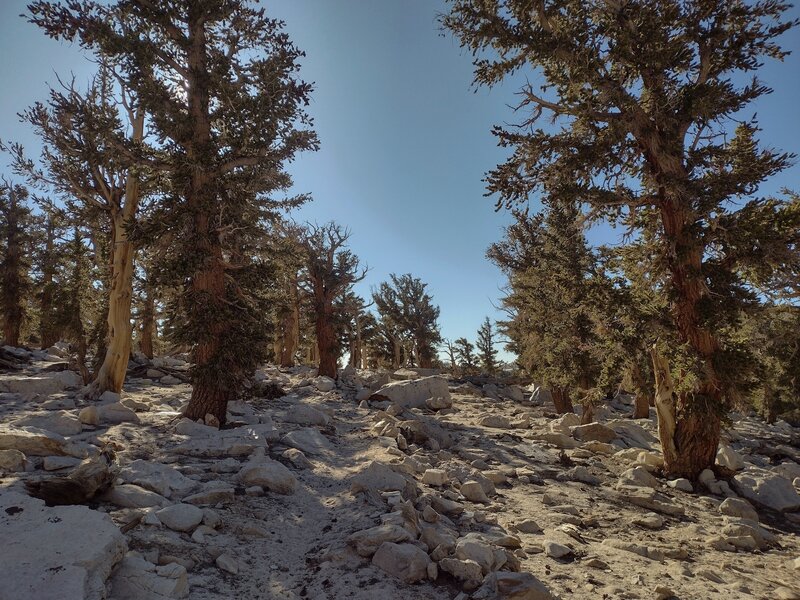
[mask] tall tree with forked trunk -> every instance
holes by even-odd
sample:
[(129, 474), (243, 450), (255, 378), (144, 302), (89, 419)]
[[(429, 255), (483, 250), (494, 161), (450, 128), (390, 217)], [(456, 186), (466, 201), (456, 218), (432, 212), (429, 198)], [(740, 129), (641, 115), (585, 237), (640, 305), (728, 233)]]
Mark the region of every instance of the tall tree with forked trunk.
[(108, 236), (106, 247), (109, 253), (106, 322), (102, 330), (106, 338), (99, 348), (106, 349), (87, 392), (90, 397), (96, 398), (106, 391), (121, 392), (131, 350), (132, 331), (131, 322), (135, 246), (129, 238), (128, 229), (135, 221), (141, 197), (139, 169), (115, 150), (114, 143), (120, 143), (128, 137), (132, 144), (142, 144), (144, 136), (144, 112), (125, 88), (115, 90), (113, 77), (108, 65), (101, 65), (101, 69), (85, 93), (78, 92), (73, 83), (59, 91), (51, 89), (48, 103), (37, 103), (21, 116), (31, 125), (44, 144), (41, 159), (44, 169), (40, 171), (22, 155), (22, 147), (14, 146), (17, 171), (25, 172), (36, 182), (55, 189), (64, 196), (76, 198), (83, 203), (80, 212), (101, 211), (107, 225), (101, 233)]
[(346, 247), (351, 232), (334, 223), (329, 223), (321, 226), (309, 225), (302, 239), (305, 255), (305, 267), (303, 271), (301, 285), (312, 301), (315, 326), (316, 342), (319, 354), (318, 374), (336, 379), (337, 375), (337, 367), (341, 349), (339, 330), (336, 323), (341, 320), (342, 305), (337, 307), (336, 302), (344, 297), (354, 284), (364, 279), (367, 269), (360, 266), (359, 258)]
[[(758, 148), (755, 121), (741, 122), (740, 113), (770, 89), (754, 78), (745, 79), (767, 59), (785, 56), (776, 39), (796, 23), (784, 19), (789, 5), (779, 1), (639, 0), (596, 2), (577, 0), (450, 0), (451, 10), (442, 21), (476, 56), (475, 81), (492, 87), (512, 73), (527, 72), (533, 82), (520, 89), (521, 128), (495, 128), (500, 144), (514, 150), (507, 161), (488, 174), (488, 189), (499, 196), (498, 207), (527, 201), (534, 193), (584, 202), (588, 218), (616, 218), (654, 237), (656, 251), (645, 267), (663, 281), (671, 315), (670, 351), (676, 368), (673, 378), (665, 356), (654, 356), (660, 433), (667, 474), (695, 478), (714, 463), (724, 411), (753, 364), (728, 332), (755, 297), (748, 287), (747, 272), (737, 267), (754, 255), (769, 255), (763, 262), (773, 271), (782, 268), (771, 259), (786, 249), (791, 229), (764, 230), (765, 222), (784, 223), (785, 205), (751, 198), (761, 182), (788, 166), (792, 156)], [(537, 120), (545, 111), (554, 117), (557, 127), (542, 127)]]
[(227, 401), (236, 397), (266, 352), (265, 326), (257, 290), (264, 266), (257, 258), (258, 243), (274, 209), (298, 205), (305, 196), (282, 200), (271, 197), (292, 186), (284, 167), (299, 151), (316, 149), (317, 141), (304, 110), (312, 87), (296, 77), (301, 54), (282, 29), (283, 24), (245, 0), (188, 0), (176, 4), (145, 0), (119, 0), (109, 5), (92, 2), (35, 2), (29, 6), (31, 20), (52, 36), (77, 41), (97, 52), (116, 68), (122, 82), (136, 97), (158, 142), (155, 151), (132, 143), (120, 144), (117, 151), (163, 175), (162, 200), (136, 234), (165, 246), (158, 276), (166, 286), (181, 282), (182, 292), (176, 304), (175, 343), (192, 347), (192, 396), (184, 414), (195, 420), (211, 415), (220, 423), (225, 423)]

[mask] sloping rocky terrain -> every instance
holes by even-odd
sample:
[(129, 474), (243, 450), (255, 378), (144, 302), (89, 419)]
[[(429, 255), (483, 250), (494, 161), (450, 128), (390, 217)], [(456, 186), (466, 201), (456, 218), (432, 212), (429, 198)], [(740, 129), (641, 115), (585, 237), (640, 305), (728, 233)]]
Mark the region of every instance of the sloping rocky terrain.
[[(185, 362), (177, 358), (136, 359), (122, 395), (106, 394), (96, 403), (81, 398), (80, 379), (52, 354), (5, 348), (25, 362), (24, 369), (0, 375), (0, 542), (0, 600), (38, 599), (341, 599), (492, 599), (600, 598), (685, 599), (800, 599), (800, 431), (782, 422), (770, 426), (752, 416), (733, 415), (718, 456), (719, 470), (704, 472), (700, 482), (662, 479), (655, 419), (630, 420), (630, 399), (622, 395), (596, 413), (596, 423), (581, 426), (578, 415), (556, 416), (546, 391), (487, 380), (478, 383), (407, 370), (392, 374), (343, 370), (337, 383), (305, 368), (282, 370), (267, 366), (256, 374), (252, 399), (230, 404), (228, 424), (220, 429), (180, 418), (180, 408), (189, 398)], [(64, 476), (99, 456), (114, 456), (114, 487), (81, 505), (49, 507), (27, 492), (45, 479)]]

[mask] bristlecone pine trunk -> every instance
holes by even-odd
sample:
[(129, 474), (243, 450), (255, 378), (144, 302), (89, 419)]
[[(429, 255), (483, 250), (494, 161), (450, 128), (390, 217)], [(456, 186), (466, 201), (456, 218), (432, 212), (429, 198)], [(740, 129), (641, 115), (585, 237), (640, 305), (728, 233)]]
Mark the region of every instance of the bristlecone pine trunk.
[[(211, 321), (208, 325), (209, 335), (198, 341), (193, 351), (193, 360), (197, 374), (194, 378), (192, 394), (184, 416), (194, 420), (203, 419), (210, 414), (221, 424), (225, 424), (227, 403), (231, 399), (231, 392), (213, 372), (213, 366), (220, 363), (217, 355), (220, 350), (219, 340), (224, 336), (225, 324), (218, 315), (223, 310), (226, 299), (223, 255), (219, 237), (212, 224), (217, 203), (213, 182), (206, 171), (202, 160), (211, 154), (211, 131), (208, 80), (204, 75), (208, 72), (206, 49), (207, 42), (204, 22), (196, 17), (190, 19), (187, 80), (189, 109), (192, 131), (191, 140), (187, 145), (187, 158), (192, 167), (187, 193), (188, 206), (194, 217), (194, 238), (197, 255), (203, 257), (191, 283), (194, 299), (191, 309), (197, 313), (201, 310)], [(196, 323), (203, 315), (195, 314), (189, 318)], [(199, 9), (195, 3), (192, 8)]]
[(146, 285), (141, 318), (140, 339), (139, 344), (140, 350), (147, 358), (152, 359), (154, 355), (155, 308), (155, 301), (151, 290)]
[(319, 363), (318, 374), (322, 376), (327, 376), (336, 379), (337, 371), (336, 333), (334, 327), (333, 314), (326, 314), (321, 318), (317, 318), (316, 323), (316, 334), (319, 353)]
[(659, 416), (659, 430), (667, 475), (695, 480), (703, 470), (714, 464), (720, 436), (723, 403), (722, 390), (715, 366), (720, 350), (719, 340), (702, 324), (698, 305), (708, 290), (702, 275), (702, 248), (692, 231), (692, 220), (685, 207), (687, 203), (676, 197), (663, 197), (661, 213), (666, 239), (673, 245), (667, 254), (672, 286), (674, 290), (673, 317), (681, 341), (688, 344), (702, 361), (704, 375), (691, 394), (675, 395), (667, 361), (654, 350), (653, 358), (654, 372), (658, 374), (656, 378), (656, 405)]
[(296, 278), (291, 283), (291, 288), (290, 292), (292, 304), (281, 316), (280, 331), (280, 349), (278, 356), (281, 367), (290, 367), (295, 365), (295, 353), (299, 344), (299, 293)]
[(634, 394), (634, 411), (632, 417), (634, 419), (644, 419), (649, 418), (650, 400), (649, 395), (645, 392), (646, 386), (645, 377), (639, 364), (634, 362), (630, 368), (630, 378)]
[[(108, 391), (119, 393), (123, 387), (132, 345), (131, 309), (133, 294), (134, 259), (136, 250), (129, 238), (126, 228), (135, 218), (139, 203), (139, 177), (130, 169), (127, 174), (123, 205), (111, 208), (112, 231), (111, 240), (112, 265), (107, 318), (108, 340), (104, 359), (88, 391), (88, 397), (96, 398)], [(132, 141), (142, 142), (144, 131), (144, 116), (141, 110), (131, 124), (133, 128)]]
[(551, 391), (556, 411), (559, 414), (572, 413), (574, 410), (568, 391), (566, 388), (556, 386)]
[(48, 218), (45, 227), (45, 242), (44, 263), (42, 267), (42, 274), (40, 304), (40, 349), (47, 349), (59, 340), (59, 334), (53, 326), (53, 310), (54, 306), (53, 289), (53, 280), (55, 273), (54, 261), (55, 237), (55, 225), (52, 218)]
[(17, 192), (12, 185), (8, 185), (8, 199), (9, 207), (6, 213), (6, 255), (2, 260), (3, 335), (4, 345), (19, 346), (20, 332), (24, 315), (24, 310), (21, 302), (22, 284), (20, 274), (22, 258), (21, 226), (18, 209), (19, 203)]

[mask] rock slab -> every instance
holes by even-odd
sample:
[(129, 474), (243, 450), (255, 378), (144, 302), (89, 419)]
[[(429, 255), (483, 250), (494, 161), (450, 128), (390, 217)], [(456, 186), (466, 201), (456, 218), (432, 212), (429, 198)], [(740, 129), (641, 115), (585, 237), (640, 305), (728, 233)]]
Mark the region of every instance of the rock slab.
[(0, 557), (0, 572), (14, 575), (0, 578), (0, 598), (18, 599), (33, 598), (40, 600), (100, 600), (106, 597), (105, 582), (115, 564), (122, 559), (126, 550), (126, 539), (108, 516), (81, 506), (64, 506), (49, 508), (41, 501), (16, 492), (0, 493), (0, 526), (4, 547)]

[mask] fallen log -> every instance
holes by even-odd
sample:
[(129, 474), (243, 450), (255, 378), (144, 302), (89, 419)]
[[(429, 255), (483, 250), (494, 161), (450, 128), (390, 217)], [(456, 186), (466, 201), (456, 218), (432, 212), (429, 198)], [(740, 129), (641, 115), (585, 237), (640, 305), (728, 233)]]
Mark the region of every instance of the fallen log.
[(81, 463), (67, 476), (28, 481), (24, 484), (30, 496), (44, 500), (48, 506), (84, 504), (113, 485), (116, 475), (115, 468), (115, 454), (113, 450), (107, 447), (97, 456), (86, 460)]

